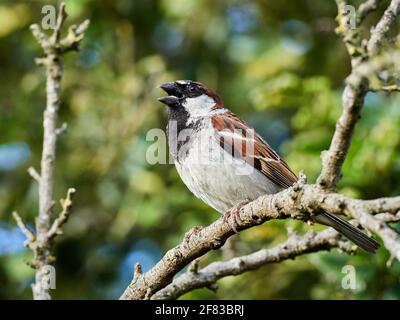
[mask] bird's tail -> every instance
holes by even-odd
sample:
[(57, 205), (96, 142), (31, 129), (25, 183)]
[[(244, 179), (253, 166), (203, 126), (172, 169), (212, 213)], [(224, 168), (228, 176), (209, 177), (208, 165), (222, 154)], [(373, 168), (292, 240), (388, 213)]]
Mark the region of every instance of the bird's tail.
[(357, 228), (346, 221), (342, 219), (335, 215), (326, 212), (322, 212), (324, 213), (319, 214), (315, 217), (315, 221), (322, 224), (329, 226), (333, 228), (340, 233), (353, 242), (358, 246), (364, 250), (371, 253), (375, 253), (378, 248), (380, 246), (376, 241), (369, 237)]

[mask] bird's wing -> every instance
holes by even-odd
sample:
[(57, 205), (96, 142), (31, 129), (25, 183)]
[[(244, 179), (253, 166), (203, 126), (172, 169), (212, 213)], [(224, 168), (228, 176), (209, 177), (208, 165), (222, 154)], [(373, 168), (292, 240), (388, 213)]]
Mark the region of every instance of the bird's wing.
[(296, 176), (280, 156), (256, 133), (254, 129), (250, 127), (238, 117), (232, 113), (226, 112), (227, 113), (218, 114), (212, 117), (211, 121), (216, 133), (215, 135), (221, 147), (235, 157), (240, 157), (262, 173), (270, 180), (282, 188), (287, 188), (293, 185), (298, 180)]

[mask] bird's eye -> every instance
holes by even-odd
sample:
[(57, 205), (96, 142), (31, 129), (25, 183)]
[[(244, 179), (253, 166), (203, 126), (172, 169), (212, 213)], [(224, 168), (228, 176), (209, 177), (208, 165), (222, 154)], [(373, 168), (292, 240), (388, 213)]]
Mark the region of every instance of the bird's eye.
[(191, 97), (193, 97), (197, 95), (198, 93), (198, 91), (196, 87), (192, 85), (190, 87), (189, 85), (187, 89), (188, 91), (188, 95)]

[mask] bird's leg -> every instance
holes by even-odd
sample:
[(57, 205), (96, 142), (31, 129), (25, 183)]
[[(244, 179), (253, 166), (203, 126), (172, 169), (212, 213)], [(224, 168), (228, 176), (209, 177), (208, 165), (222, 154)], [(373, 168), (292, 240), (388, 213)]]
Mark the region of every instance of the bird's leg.
[(237, 229), (239, 225), (240, 217), (240, 209), (245, 205), (251, 202), (252, 200), (248, 198), (236, 204), (230, 209), (226, 211), (223, 217), (223, 221), (228, 224), (235, 233), (238, 233)]
[(188, 231), (185, 233), (183, 241), (183, 244), (186, 250), (187, 248), (188, 250), (190, 238), (195, 234), (196, 234), (202, 230), (204, 228), (200, 226), (196, 226), (194, 227), (193, 227)]

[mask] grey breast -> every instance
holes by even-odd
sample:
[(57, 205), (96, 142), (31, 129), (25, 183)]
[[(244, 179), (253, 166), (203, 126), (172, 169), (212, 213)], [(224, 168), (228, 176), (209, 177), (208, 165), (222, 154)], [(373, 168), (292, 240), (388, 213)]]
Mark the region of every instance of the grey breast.
[(202, 126), (201, 133), (196, 131), (190, 140), (190, 144), (185, 147), (185, 152), (178, 152), (179, 154), (176, 158), (175, 163), (177, 170), (187, 187), (199, 198), (221, 213), (224, 212), (236, 204), (246, 199), (254, 199), (264, 194), (269, 194), (278, 192), (282, 189), (275, 184), (260, 172), (241, 159), (234, 158), (220, 146), (215, 137), (214, 132), (210, 126)]

